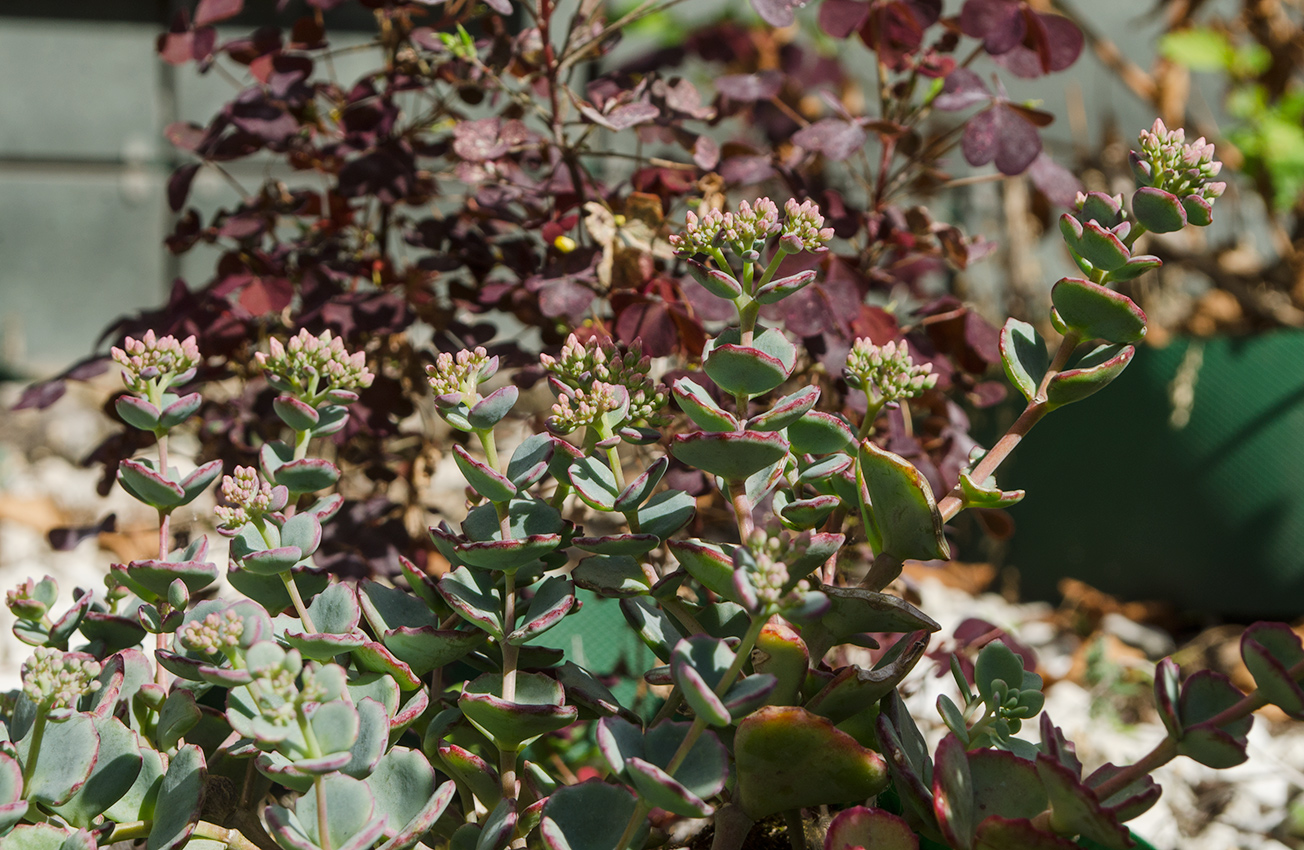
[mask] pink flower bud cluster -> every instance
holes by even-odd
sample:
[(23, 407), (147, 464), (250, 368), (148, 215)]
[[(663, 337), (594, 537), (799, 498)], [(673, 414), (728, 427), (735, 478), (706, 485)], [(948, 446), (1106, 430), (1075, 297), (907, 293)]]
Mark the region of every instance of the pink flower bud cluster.
[(257, 521), (267, 512), (277, 510), (285, 505), (277, 505), (278, 498), (272, 486), (261, 478), (255, 468), (238, 466), (232, 475), (224, 475), (221, 490), (222, 499), (228, 504), (215, 507), (214, 511), (219, 520), (219, 530), (236, 531), (248, 523)]
[(479, 382), (493, 376), (497, 368), (497, 358), (489, 356), (485, 348), (477, 347), (474, 351), (462, 350), (455, 355), (446, 352), (438, 354), (435, 364), (426, 367), (429, 383), (436, 396), (458, 395), (469, 401), (475, 394)]
[(938, 376), (932, 373), (932, 364), (915, 365), (904, 342), (890, 341), (882, 346), (875, 345), (867, 338), (855, 339), (844, 369), (844, 376), (852, 387), (863, 391), (877, 402), (888, 402), (916, 397), (936, 385)]
[(1183, 128), (1168, 129), (1161, 119), (1157, 119), (1151, 130), (1143, 130), (1139, 135), (1140, 152), (1134, 151), (1131, 158), (1133, 169), (1145, 184), (1170, 192), (1180, 198), (1195, 195), (1212, 202), (1225, 192), (1226, 182), (1212, 180), (1221, 172), (1222, 163), (1214, 159), (1215, 147), (1202, 136), (1189, 144), (1185, 143), (1185, 132)]
[(36, 704), (46, 704), (53, 708), (72, 708), (82, 696), (100, 689), (101, 683), (95, 679), (102, 673), (102, 665), (88, 654), (77, 652), (63, 652), (49, 647), (38, 647), (22, 668), (23, 692)]
[(159, 339), (152, 330), (148, 330), (142, 339), (126, 338), (122, 348), (111, 347), (111, 357), (123, 367), (123, 381), (130, 391), (143, 397), (149, 397), (152, 392), (160, 392), (173, 382), (188, 375), (199, 363), (200, 357), (195, 337), (191, 336), (180, 342), (170, 334)]
[(650, 377), (651, 359), (642, 354), (641, 345), (637, 341), (625, 351), (612, 342), (593, 338), (582, 344), (575, 334), (571, 334), (558, 357), (541, 354), (541, 362), (545, 369), (561, 383), (574, 390), (590, 390), (596, 382), (622, 386), (628, 391), (629, 399), (628, 422), (656, 427), (665, 424), (666, 417), (660, 413), (667, 403), (667, 396)]
[(244, 630), (244, 619), (234, 610), (229, 609), (222, 613), (212, 612), (203, 619), (190, 622), (178, 632), (178, 639), (182, 645), (189, 650), (209, 655), (228, 652), (238, 645)]
[(820, 212), (818, 206), (808, 199), (799, 205), (794, 199), (789, 199), (785, 204), (785, 216), (780, 243), (785, 249), (792, 253), (803, 251), (815, 253), (826, 251), (828, 242), (833, 238), (834, 228), (824, 226), (824, 219)]
[(334, 390), (351, 391), (371, 386), (375, 378), (367, 366), (364, 352), (348, 352), (341, 338), (334, 337), (328, 329), (318, 337), (303, 329), (284, 345), (273, 337), (269, 342), (269, 353), (259, 352), (254, 355), (260, 367), (279, 380), (285, 390), (308, 400)]
[(546, 422), (548, 429), (557, 434), (567, 434), (584, 427), (590, 427), (614, 412), (623, 420), (629, 405), (629, 393), (624, 387), (597, 381), (588, 389), (574, 389), (568, 394), (562, 394), (552, 408), (551, 415)]
[(726, 242), (737, 254), (760, 249), (764, 242), (780, 231), (777, 205), (768, 198), (759, 198), (753, 203), (742, 201), (737, 212), (723, 213), (716, 209), (709, 210), (700, 217), (690, 210), (686, 216), (686, 227), (683, 235), (672, 235), (669, 240), (673, 248), (680, 254), (689, 256), (708, 252), (714, 247)]

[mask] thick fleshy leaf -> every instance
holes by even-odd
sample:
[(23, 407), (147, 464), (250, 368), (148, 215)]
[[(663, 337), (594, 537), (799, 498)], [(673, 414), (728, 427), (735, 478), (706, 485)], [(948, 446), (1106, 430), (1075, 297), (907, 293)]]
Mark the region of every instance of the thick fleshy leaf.
[(829, 495), (787, 502), (780, 510), (781, 519), (790, 527), (800, 529), (814, 529), (820, 527), (831, 514), (842, 502), (838, 497)]
[[(841, 161), (863, 148), (866, 135), (859, 123), (840, 119), (823, 119), (798, 132), (815, 131), (806, 136), (804, 142), (800, 142), (794, 134), (793, 141), (803, 147), (814, 150), (835, 161)], [(774, 280), (758, 289), (755, 297), (758, 302), (765, 305), (777, 303), (803, 289), (816, 279), (818, 272), (813, 268)], [(834, 122), (828, 126), (824, 122)]]
[(1048, 383), (1046, 395), (1047, 404), (1051, 409), (1081, 400), (1102, 389), (1118, 377), (1131, 361), (1136, 351), (1132, 345), (1104, 345), (1090, 352), (1071, 368), (1054, 375)]
[[(374, 796), (366, 783), (340, 774), (325, 775), (322, 781), (328, 819), (327, 824), (329, 847), (338, 848), (358, 846), (357, 837), (371, 833), (374, 837), (363, 846), (369, 846), (380, 833), (373, 824), (384, 817), (378, 812)], [(319, 847), (324, 843), (318, 831), (317, 805), (318, 795), (313, 792), (300, 796), (295, 804), (295, 814), (309, 839)], [(280, 807), (269, 807), (269, 826), (271, 812)]]
[(577, 718), (577, 708), (564, 705), (564, 693), (560, 684), (544, 674), (518, 672), (515, 697), (511, 702), (502, 698), (502, 679), (498, 674), (484, 674), (466, 685), (458, 703), (465, 716), (500, 747), (516, 748), (540, 735), (564, 728)]
[[(292, 600), (279, 575), (261, 575), (232, 564), (227, 571), (227, 579), (236, 590), (269, 611), (278, 612), (283, 611), (292, 605)], [(305, 567), (294, 567), (288, 574), (294, 582), (302, 598), (311, 599), (329, 585), (329, 574), (321, 570)]]
[(570, 575), (576, 586), (589, 590), (608, 598), (622, 598), (648, 594), (652, 581), (637, 558), (626, 555), (599, 555), (582, 559)]
[[(1150, 809), (1158, 800), (1162, 794), (1162, 790), (1152, 777), (1145, 775), (1116, 793), (1101, 803), (1115, 815), (1120, 822), (1125, 822), (1139, 816)], [(1107, 762), (1086, 778), (1086, 785), (1094, 789), (1119, 773), (1124, 769)]]
[(690, 274), (703, 288), (716, 297), (731, 301), (742, 295), (742, 288), (738, 281), (731, 275), (723, 271), (712, 269), (689, 257), (686, 261)]
[[(439, 622), (426, 602), (404, 591), (367, 579), (357, 585), (357, 598), (362, 612), (374, 633), (379, 634), (403, 627), (416, 628), (437, 626)], [(341, 607), (336, 621), (340, 627), (347, 626), (350, 630), (357, 625), (357, 616), (347, 605), (347, 600), (339, 597)], [(340, 583), (349, 588), (352, 584)]]
[(872, 517), (882, 541), (882, 552), (899, 559), (929, 560), (950, 558), (949, 545), (943, 532), (943, 523), (929, 484), (921, 472), (901, 456), (880, 448), (869, 439), (861, 443), (858, 455), (858, 472), (870, 501), (861, 507)]
[(376, 802), (377, 812), (386, 816), (391, 831), (397, 831), (420, 815), (437, 790), (435, 773), (429, 762), (421, 752), (402, 747), (395, 747), (384, 755), (372, 773), (364, 780)]
[(977, 749), (967, 753), (974, 805), (974, 816), (977, 821), (994, 816), (1009, 819), (1033, 819), (1048, 807), (1048, 799), (1034, 763), (1007, 751), (991, 749)]
[(1242, 636), (1241, 645), (1242, 658), (1262, 695), (1293, 718), (1304, 719), (1304, 689), (1299, 678), (1291, 678), (1289, 670), (1304, 661), (1304, 649), (1297, 634), (1284, 624), (1278, 623), (1257, 622), (1247, 629)]
[[(550, 795), (544, 806), (539, 827), (539, 834), (548, 850), (625, 850), (617, 846), (626, 826), (636, 809), (636, 799), (624, 788), (607, 784), (596, 778), (561, 788)], [(635, 843), (641, 842), (641, 837), (635, 836)]]
[(116, 564), (112, 566), (113, 571), (123, 577), (133, 590), (142, 590), (141, 597), (150, 602), (166, 598), (169, 586), (179, 578), (192, 595), (217, 580), (218, 571), (214, 564), (203, 561), (200, 554), (200, 559), (181, 562), (170, 562), (154, 560), (133, 561), (126, 565)]
[(273, 403), (274, 411), (281, 420), (293, 430), (302, 432), (314, 430), (321, 418), (316, 409), (290, 394), (282, 394), (275, 399)]
[(619, 495), (614, 504), (615, 510), (623, 512), (634, 510), (647, 501), (663, 477), (669, 465), (669, 458), (663, 455), (651, 464), (639, 475), (634, 478)]
[(695, 579), (714, 593), (737, 603), (738, 597), (733, 585), (734, 566), (732, 557), (715, 545), (691, 540), (673, 540), (667, 542), (671, 554), (682, 567)]
[(152, 431), (159, 426), (159, 419), (161, 412), (158, 407), (146, 400), (130, 394), (124, 394), (115, 400), (115, 409), (119, 416), (129, 425), (140, 430)]
[(971, 848), (973, 844), (973, 832), (976, 825), (975, 819), (973, 782), (964, 745), (954, 734), (948, 734), (939, 745), (936, 752), (933, 775), (933, 798), (934, 812), (942, 832), (951, 846), (957, 848)]
[(202, 751), (196, 745), (185, 745), (173, 756), (160, 786), (153, 820), (145, 850), (172, 850), (185, 844), (200, 817), (207, 774), (207, 767)]
[(378, 848), (378, 850), (405, 850), (415, 844), (436, 823), (446, 810), (458, 790), (454, 782), (444, 782), (426, 800), (422, 809), (402, 827), (395, 831), (392, 822), (386, 830), (387, 834), (392, 833), (392, 837)]
[(828, 826), (824, 841), (824, 850), (871, 850), (919, 850), (919, 839), (904, 819), (880, 809), (857, 806), (839, 812)]
[(1112, 343), (1134, 343), (1140, 341), (1146, 334), (1146, 317), (1143, 311), (1128, 297), (1095, 283), (1073, 278), (1060, 279), (1052, 290), (1052, 302), (1064, 324), (1080, 332), (1087, 339), (1099, 338)]
[(192, 729), (200, 722), (201, 714), (193, 693), (187, 690), (177, 689), (172, 692), (164, 702), (159, 712), (155, 734), (158, 745), (163, 750), (171, 750)]
[(687, 703), (706, 722), (715, 726), (729, 726), (732, 719), (731, 712), (714, 690), (735, 658), (734, 654), (723, 641), (706, 635), (698, 635), (680, 640), (671, 654), (671, 673), (675, 682), (680, 688)]
[(737, 800), (746, 814), (754, 820), (788, 809), (858, 801), (879, 793), (888, 785), (888, 767), (880, 755), (863, 747), (849, 735), (835, 728), (831, 722), (797, 707), (767, 706), (756, 711), (740, 723), (734, 741), (738, 788)]
[(727, 481), (743, 481), (753, 474), (783, 459), (788, 454), (789, 444), (778, 432), (750, 432), (712, 433), (699, 432), (675, 436), (670, 446), (671, 452), (675, 457), (690, 466), (723, 478)]
[(822, 455), (851, 450), (854, 446), (855, 434), (851, 427), (842, 417), (821, 411), (811, 410), (797, 421), (788, 426), (787, 433), (794, 453), (816, 455)]
[[(93, 820), (129, 792), (141, 770), (142, 756), (136, 735), (114, 717), (102, 717), (93, 721), (99, 736), (99, 747), (93, 768), (87, 780), (64, 805), (54, 807), (58, 814), (74, 827), (89, 828)], [(16, 766), (15, 762), (6, 759), (10, 765)]]
[(873, 669), (867, 671), (852, 664), (838, 670), (828, 684), (805, 703), (806, 709), (838, 724), (865, 710), (866, 706), (872, 705), (893, 689), (914, 667), (923, 656), (928, 646), (927, 632), (915, 632), (901, 638), (886, 655), (876, 663)]
[(547, 434), (533, 434), (518, 445), (508, 464), (506, 476), (517, 489), (521, 490), (533, 485), (542, 479), (554, 454), (554, 438)]
[(895, 786), (906, 810), (915, 822), (923, 824), (930, 832), (936, 832), (937, 828), (932, 796), (933, 766), (927, 743), (898, 694), (892, 690), (880, 704), (880, 712), (875, 727), (879, 743), (888, 765)]
[(438, 582), (438, 591), (453, 610), (465, 619), (498, 639), (502, 639), (503, 634), (501, 593), (494, 587), (492, 574), (461, 567), (444, 575)]
[(1151, 231), (1157, 233), (1169, 233), (1181, 230), (1188, 222), (1187, 210), (1175, 195), (1163, 190), (1151, 187), (1142, 187), (1135, 192), (1132, 198), (1133, 213), (1137, 221)]
[(821, 392), (819, 386), (809, 385), (775, 402), (769, 410), (755, 416), (748, 421), (748, 429), (760, 431), (778, 431), (788, 427), (802, 418), (819, 400)]
[(576, 604), (574, 585), (569, 579), (561, 576), (550, 576), (536, 587), (532, 598), (519, 626), (505, 637), (508, 642), (517, 646), (523, 645), (561, 622)]
[(390, 738), (390, 720), (389, 713), (381, 702), (371, 697), (356, 699), (355, 706), (358, 718), (358, 733), (350, 752), (351, 756), (348, 762), (338, 769), (343, 773), (358, 779), (365, 779), (375, 768), (384, 754)]
[(1130, 252), (1118, 235), (1094, 221), (1082, 222), (1070, 214), (1066, 213), (1060, 217), (1061, 230), (1066, 242), (1073, 253), (1087, 261), (1092, 268), (1111, 272), (1123, 267), (1130, 258)]
[(706, 389), (696, 382), (687, 378), (682, 378), (675, 381), (672, 391), (674, 397), (679, 406), (700, 429), (710, 432), (730, 432), (739, 430), (739, 422), (738, 418), (715, 403)]
[(438, 747), (437, 751), (444, 771), (472, 793), (488, 809), (496, 805), (501, 796), (501, 787), (498, 773), (487, 761), (469, 750), (455, 744), (445, 744)]
[(1080, 835), (1113, 850), (1123, 850), (1132, 844), (1128, 830), (1118, 821), (1117, 817), (1103, 807), (1094, 791), (1084, 785), (1071, 769), (1044, 754), (1037, 756), (1036, 767), (1049, 800), (1051, 811), (1050, 825), (1056, 833), (1067, 835)]
[(471, 487), (482, 496), (494, 502), (504, 502), (516, 495), (516, 488), (509, 478), (486, 464), (472, 457), (466, 449), (459, 445), (454, 445), (453, 450), (454, 458), (459, 469)]
[(757, 395), (773, 390), (785, 381), (790, 373), (782, 361), (756, 347), (726, 344), (713, 347), (704, 363), (704, 368), (708, 376), (726, 392), (735, 395), (742, 393)]
[(644, 801), (650, 806), (686, 817), (704, 817), (713, 813), (715, 808), (687, 789), (661, 768), (637, 757), (632, 757), (626, 760), (626, 776)]
[(637, 515), (641, 533), (653, 534), (662, 539), (668, 538), (689, 522), (696, 513), (696, 500), (684, 491), (671, 489), (656, 493), (638, 510)]
[(1000, 352), (1005, 373), (1012, 384), (1030, 401), (1035, 399), (1041, 381), (1050, 365), (1049, 355), (1044, 341), (1031, 324), (1012, 318), (1007, 320), (1000, 336)]
[(569, 471), (570, 480), (578, 496), (591, 507), (600, 511), (612, 511), (621, 491), (616, 482), (614, 474), (604, 459), (593, 456), (587, 456), (573, 462)]
[(1068, 839), (1037, 829), (1029, 819), (1008, 819), (995, 816), (991, 816), (982, 821), (977, 828), (975, 839), (975, 850), (1078, 850), (1082, 845)]
[(603, 555), (634, 556), (645, 554), (660, 545), (660, 539), (652, 534), (617, 534), (603, 537), (577, 537), (571, 541), (573, 545), (587, 552)]
[(658, 659), (664, 662), (669, 662), (674, 647), (684, 635), (680, 629), (654, 600), (640, 597), (621, 599), (620, 607), (627, 621)]
[(475, 846), (475, 850), (505, 850), (515, 829), (518, 820), (517, 801), (511, 798), (502, 798), (489, 814), (482, 827)]
[(55, 806), (65, 803), (82, 787), (91, 774), (100, 746), (100, 737), (92, 718), (87, 714), (75, 713), (63, 719), (50, 719), (45, 724), (39, 753), (33, 754), (31, 750), (35, 728), (34, 724), (17, 743), (16, 749), (19, 760), (28, 776), (24, 797), (30, 801)]
[(416, 628), (405, 627), (383, 632), (381, 643), (398, 659), (409, 666), (417, 676), (423, 676), (436, 669), (460, 659), (483, 643), (487, 636), (485, 632), (474, 630), (437, 629), (431, 625)]
[(507, 385), (491, 393), (473, 406), (466, 415), (467, 420), (473, 429), (482, 430), (490, 429), (501, 421), (510, 411), (515, 404), (519, 396), (519, 389), (513, 385)]
[(185, 491), (180, 484), (161, 474), (155, 470), (153, 462), (145, 459), (139, 461), (133, 460), (125, 460), (120, 463), (118, 471), (118, 480), (131, 495), (146, 504), (161, 510), (170, 510), (182, 504), (185, 497)]
[(409, 666), (397, 658), (382, 644), (378, 642), (369, 641), (351, 650), (352, 659), (359, 668), (373, 672), (389, 675), (396, 681), (401, 689), (410, 691), (420, 687), (422, 683)]
[(1154, 692), (1156, 709), (1170, 736), (1178, 739), (1182, 732), (1182, 723), (1178, 708), (1180, 696), (1180, 667), (1170, 658), (1165, 658), (1156, 665), (1154, 677)]
[(1183, 685), (1178, 707), (1183, 733), (1177, 745), (1178, 752), (1210, 767), (1222, 769), (1240, 764), (1246, 760), (1246, 738), (1254, 718), (1250, 715), (1217, 727), (1209, 726), (1204, 722), (1236, 704), (1245, 696), (1226, 676), (1211, 670), (1201, 670), (1191, 675)]

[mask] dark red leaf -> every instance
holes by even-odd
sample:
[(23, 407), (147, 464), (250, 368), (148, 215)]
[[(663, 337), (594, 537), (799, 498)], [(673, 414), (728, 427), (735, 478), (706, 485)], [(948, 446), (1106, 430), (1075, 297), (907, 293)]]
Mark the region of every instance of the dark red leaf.
[(184, 206), (194, 178), (200, 167), (200, 163), (190, 163), (178, 167), (169, 178), (167, 189), (167, 196), (170, 209), (174, 212), (180, 212)]
[(1006, 53), (1022, 43), (1026, 33), (1026, 24), (1021, 3), (1014, 0), (966, 0), (959, 17), (961, 28), (965, 35), (983, 40), (984, 51), (994, 56)]
[(778, 71), (765, 71), (760, 73), (727, 75), (716, 79), (716, 89), (723, 95), (738, 102), (752, 102), (771, 99), (780, 92), (784, 76)]
[(539, 291), (539, 309), (548, 318), (568, 317), (572, 324), (578, 323), (586, 316), (595, 296), (594, 290), (570, 279), (563, 278), (545, 284)]
[(860, 0), (824, 0), (818, 11), (818, 23), (825, 33), (835, 38), (846, 38), (861, 27), (869, 13), (869, 4)]
[(806, 5), (806, 0), (752, 0), (753, 7), (761, 18), (768, 24), (775, 27), (788, 27), (795, 21), (795, 10)]
[(1072, 172), (1057, 163), (1043, 151), (1033, 162), (1027, 172), (1035, 187), (1044, 194), (1051, 203), (1060, 207), (1072, 207), (1075, 203), (1077, 194), (1083, 190), (1082, 184)]
[(792, 136), (793, 143), (805, 149), (820, 153), (833, 161), (844, 161), (863, 148), (867, 139), (865, 130), (857, 123), (839, 118), (825, 118), (801, 129)]
[(972, 117), (967, 124), (962, 137), (961, 148), (967, 162), (973, 166), (984, 165), (994, 160), (997, 168), (1002, 174), (1015, 175), (1022, 173), (1035, 159), (1041, 151), (1041, 140), (1034, 127), (1024, 116), (1002, 104), (998, 104)]
[(712, 170), (718, 165), (720, 158), (720, 149), (717, 143), (710, 136), (702, 135), (695, 140), (692, 152), (694, 163), (700, 168), (706, 171)]
[(722, 163), (720, 170), (720, 174), (728, 183), (745, 185), (759, 183), (769, 179), (774, 173), (770, 156), (766, 155), (731, 156)]
[(243, 10), (244, 0), (200, 0), (195, 12), (195, 26), (199, 27), (220, 22), (235, 16)]
[(945, 80), (942, 93), (934, 99), (933, 104), (937, 109), (948, 111), (960, 111), (973, 106), (990, 102), (992, 98), (990, 91), (978, 74), (966, 68), (958, 68), (948, 75)]
[(294, 288), (290, 281), (283, 278), (254, 278), (241, 292), (238, 303), (255, 316), (277, 315), (288, 306), (293, 298)]

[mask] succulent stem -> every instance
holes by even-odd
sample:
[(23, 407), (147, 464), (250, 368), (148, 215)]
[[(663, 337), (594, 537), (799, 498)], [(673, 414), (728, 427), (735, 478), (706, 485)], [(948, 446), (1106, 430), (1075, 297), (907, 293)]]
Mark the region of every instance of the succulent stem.
[(786, 830), (792, 850), (807, 850), (804, 823), (799, 809), (791, 809), (784, 812), (784, 819)]
[(309, 614), (296, 583), (293, 579), (292, 571), (288, 570), (279, 574), (307, 633), (315, 634), (317, 631)]
[(22, 772), (23, 787), (30, 787), (30, 781), (39, 758), (40, 750), (47, 722), (48, 713), (51, 705), (47, 702), (40, 705), (37, 710), (32, 733), (32, 741), (28, 751), (29, 755)]
[(321, 850), (332, 850), (329, 834), (329, 822), (327, 810), (327, 803), (323, 776), (319, 774), (314, 776), (314, 783), (317, 805), (317, 816), (318, 842)]

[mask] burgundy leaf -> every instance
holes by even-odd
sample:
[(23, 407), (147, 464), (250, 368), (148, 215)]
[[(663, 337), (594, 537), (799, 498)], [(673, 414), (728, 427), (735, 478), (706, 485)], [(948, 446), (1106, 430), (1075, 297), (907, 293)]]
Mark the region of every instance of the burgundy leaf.
[(774, 27), (787, 27), (795, 22), (795, 10), (806, 5), (806, 0), (752, 0), (753, 7), (760, 17), (768, 24)]
[(486, 4), (494, 11), (501, 15), (510, 15), (512, 12), (512, 6), (509, 0), (486, 0)]
[(1075, 203), (1077, 194), (1083, 190), (1082, 184), (1072, 172), (1057, 163), (1043, 151), (1033, 162), (1028, 169), (1028, 174), (1035, 187), (1044, 194), (1051, 203), (1061, 207), (1072, 207)]
[(674, 353), (679, 337), (677, 325), (664, 304), (646, 300), (632, 303), (617, 315), (615, 323), (616, 337), (627, 344), (636, 340), (640, 341), (645, 354), (654, 357), (668, 356)]
[(500, 124), (499, 119), (491, 117), (458, 123), (453, 131), (454, 140), (452, 145), (454, 153), (466, 160), (474, 162), (482, 162), (498, 158), (509, 151), (509, 146), (501, 141), (499, 134)]
[(769, 99), (776, 96), (781, 90), (784, 75), (776, 71), (765, 71), (760, 73), (727, 75), (716, 79), (716, 89), (723, 95), (738, 102), (752, 102)]
[(238, 303), (255, 316), (277, 315), (290, 304), (294, 294), (294, 286), (285, 278), (254, 278), (241, 292)]
[(1024, 116), (1002, 104), (998, 104), (968, 120), (960, 145), (966, 160), (972, 166), (984, 165), (994, 160), (997, 168), (1002, 174), (1015, 175), (1022, 173), (1033, 161), (1041, 151), (1041, 141), (1036, 129)]
[(1083, 35), (1076, 25), (1062, 16), (1041, 14), (1026, 10), (1024, 19), (1029, 21), (1025, 41), (1006, 53), (993, 57), (997, 63), (1017, 76), (1028, 79), (1036, 78), (1048, 73), (1063, 70), (1075, 62), (1083, 49)]
[(1006, 53), (1023, 42), (1026, 32), (1026, 24), (1021, 3), (1016, 0), (966, 0), (959, 17), (961, 28), (965, 35), (983, 40), (984, 51), (994, 56)]
[(774, 173), (770, 156), (766, 155), (745, 155), (731, 157), (724, 161), (720, 169), (721, 176), (729, 183), (745, 185), (759, 183), (770, 178)]
[(976, 105), (990, 102), (992, 98), (990, 91), (978, 74), (966, 68), (958, 68), (946, 77), (942, 92), (934, 100), (933, 105), (938, 109), (946, 111), (960, 111)]
[(819, 9), (818, 22), (823, 31), (834, 38), (845, 38), (860, 28), (864, 23), (869, 13), (870, 5), (860, 0), (824, 0)]
[(178, 167), (169, 178), (167, 189), (167, 196), (170, 209), (174, 212), (180, 212), (184, 206), (194, 178), (200, 167), (200, 163), (190, 163)]
[(595, 296), (594, 290), (570, 279), (563, 278), (546, 284), (539, 291), (539, 309), (548, 318), (568, 317), (572, 324), (577, 323), (586, 315)]
[(216, 23), (238, 15), (243, 10), (244, 0), (200, 0), (195, 12), (195, 26), (198, 27)]
[(641, 103), (631, 103), (620, 106), (604, 117), (613, 130), (621, 130), (654, 120), (660, 116), (660, 110), (651, 103), (643, 102)]
[(706, 171), (714, 170), (720, 159), (720, 149), (717, 143), (710, 137), (706, 135), (701, 135), (695, 140), (692, 152), (694, 162), (700, 168)]
[(825, 118), (801, 129), (792, 136), (793, 143), (808, 150), (820, 153), (833, 161), (844, 161), (864, 147), (867, 137), (864, 129), (857, 123), (838, 118)]

